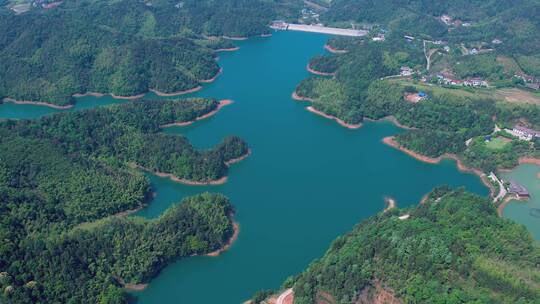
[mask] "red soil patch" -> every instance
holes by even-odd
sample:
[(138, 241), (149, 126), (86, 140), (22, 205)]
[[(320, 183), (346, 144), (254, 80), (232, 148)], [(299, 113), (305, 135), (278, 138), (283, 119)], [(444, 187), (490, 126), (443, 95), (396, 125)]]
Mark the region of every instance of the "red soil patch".
[(336, 54), (344, 54), (348, 52), (349, 51), (345, 50), (336, 49), (327, 44), (325, 44), (324, 48), (330, 52)]
[(306, 68), (308, 72), (312, 73), (313, 74), (323, 76), (333, 76), (336, 74), (334, 73), (321, 72), (316, 70), (315, 70), (308, 64)]
[(235, 47), (230, 48), (226, 48), (218, 49), (214, 50), (214, 52), (229, 52), (236, 51), (240, 49), (241, 48), (237, 46)]
[(169, 93), (162, 92), (154, 89), (151, 89), (149, 90), (159, 96), (166, 97), (176, 96), (186, 94), (195, 92), (201, 90), (202, 88), (201, 86), (197, 86), (197, 87), (190, 89), (182, 91), (175, 92)]
[(310, 106), (306, 108), (306, 109), (311, 112), (326, 118), (334, 120), (340, 124), (340, 125), (349, 129), (358, 129), (363, 125), (359, 124), (350, 124), (336, 117), (325, 113), (321, 111), (317, 110), (311, 106)]
[(233, 222), (233, 234), (226, 244), (221, 248), (205, 255), (207, 256), (214, 257), (218, 256), (223, 252), (229, 249), (232, 245), (237, 239), (240, 231), (239, 224), (235, 222)]
[(208, 118), (216, 114), (217, 113), (225, 106), (232, 104), (234, 102), (231, 100), (227, 99), (225, 100), (221, 100), (219, 103), (218, 107), (214, 110), (208, 113), (196, 118), (195, 120), (183, 122), (176, 122), (163, 125), (159, 127), (164, 128), (175, 126), (185, 126), (190, 125), (195, 122), (201, 120)]
[(310, 98), (306, 97), (305, 97), (298, 95), (296, 91), (295, 90), (292, 94), (292, 98), (295, 100), (300, 101), (304, 101), (313, 102), (314, 100)]
[(17, 100), (10, 98), (4, 98), (3, 101), (6, 102), (24, 105), (22, 104), (35, 105), (44, 106), (56, 109), (69, 109), (73, 107), (75, 105), (64, 105), (66, 106), (57, 105), (45, 102), (35, 101), (23, 101)]
[(221, 67), (218, 72), (217, 72), (215, 76), (210, 79), (204, 80), (200, 80), (200, 82), (205, 83), (210, 83), (214, 81), (215, 81), (216, 78), (221, 74), (223, 69)]

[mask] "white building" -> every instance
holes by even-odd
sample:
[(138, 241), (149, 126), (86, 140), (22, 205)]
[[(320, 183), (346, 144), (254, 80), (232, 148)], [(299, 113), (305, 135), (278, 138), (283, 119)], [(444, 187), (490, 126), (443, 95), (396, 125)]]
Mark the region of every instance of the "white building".
[(522, 126), (516, 125), (512, 130), (506, 129), (505, 130), (512, 135), (517, 137), (522, 140), (529, 141), (530, 141), (535, 138), (540, 137), (540, 132), (535, 130), (530, 129)]

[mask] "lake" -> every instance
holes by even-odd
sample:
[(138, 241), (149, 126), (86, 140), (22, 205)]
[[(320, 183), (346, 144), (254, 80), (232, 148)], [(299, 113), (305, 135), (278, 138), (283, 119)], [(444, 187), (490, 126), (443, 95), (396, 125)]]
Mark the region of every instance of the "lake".
[[(345, 129), (334, 122), (306, 111), (306, 103), (294, 101), (290, 97), (297, 84), (307, 76), (306, 65), (311, 56), (326, 53), (323, 48), (328, 36), (318, 34), (295, 32), (278, 32), (269, 38), (256, 38), (239, 42), (240, 51), (219, 54), (223, 72), (214, 83), (206, 85), (203, 90), (191, 95), (235, 100), (233, 104), (222, 109), (217, 115), (189, 126), (169, 128), (165, 132), (186, 135), (196, 147), (203, 149), (216, 145), (227, 135), (237, 135), (246, 140), (252, 149), (252, 155), (245, 160), (230, 167), (228, 183), (218, 186), (185, 186), (160, 177), (149, 176), (157, 195), (148, 207), (137, 214), (149, 218), (155, 218), (171, 205), (178, 202), (184, 197), (204, 191), (222, 192), (230, 198), (236, 210), (235, 218), (240, 225), (239, 238), (229, 250), (218, 257), (194, 257), (181, 260), (168, 266), (152, 281), (145, 291), (134, 293), (141, 303), (240, 303), (250, 298), (259, 289), (276, 288), (289, 276), (299, 273), (314, 259), (322, 256), (334, 238), (350, 230), (358, 222), (383, 210), (385, 195), (395, 198), (399, 207), (407, 207), (418, 203), (422, 196), (438, 185), (464, 186), (469, 190), (486, 196), (488, 192), (477, 176), (459, 172), (453, 161), (446, 160), (437, 165), (422, 163), (382, 143), (384, 137), (399, 133), (400, 129), (388, 122), (371, 122), (356, 130)], [(30, 118), (59, 111), (37, 106), (5, 104), (0, 107), (0, 117)], [(109, 97), (86, 97), (78, 101), (75, 110), (117, 102)]]
[(532, 197), (526, 201), (521, 201), (513, 200), (504, 210), (502, 215), (526, 226), (528, 230), (536, 240), (540, 242), (540, 213), (533, 213), (533, 209), (538, 209), (540, 212), (540, 181), (539, 177), (540, 171), (540, 167), (532, 164), (522, 164), (510, 172), (502, 174), (502, 178), (506, 181), (512, 180), (526, 187)]

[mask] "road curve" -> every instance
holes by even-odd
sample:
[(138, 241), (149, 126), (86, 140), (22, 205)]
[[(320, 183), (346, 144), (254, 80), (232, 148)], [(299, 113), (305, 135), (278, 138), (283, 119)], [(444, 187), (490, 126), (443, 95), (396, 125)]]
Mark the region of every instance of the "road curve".
[[(294, 289), (290, 288), (286, 290), (277, 298), (276, 304), (288, 304), (288, 303), (284, 301), (286, 300), (288, 296), (292, 296), (293, 294), (293, 290)], [(290, 302), (291, 304), (293, 303), (291, 302)]]

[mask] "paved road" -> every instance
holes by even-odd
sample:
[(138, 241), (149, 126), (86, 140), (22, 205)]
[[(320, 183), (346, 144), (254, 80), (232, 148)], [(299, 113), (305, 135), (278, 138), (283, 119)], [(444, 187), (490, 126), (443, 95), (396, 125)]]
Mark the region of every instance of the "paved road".
[(286, 302), (285, 301), (288, 296), (293, 294), (293, 289), (292, 288), (285, 290), (278, 298), (275, 304), (286, 304)]

